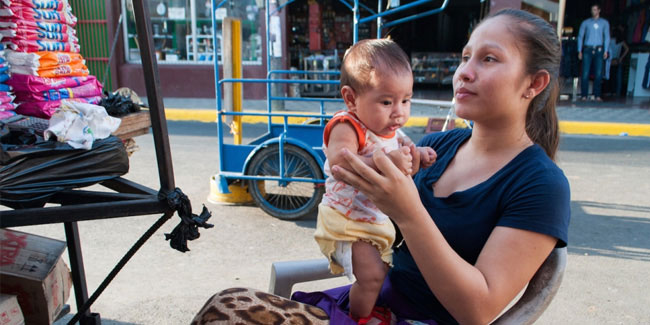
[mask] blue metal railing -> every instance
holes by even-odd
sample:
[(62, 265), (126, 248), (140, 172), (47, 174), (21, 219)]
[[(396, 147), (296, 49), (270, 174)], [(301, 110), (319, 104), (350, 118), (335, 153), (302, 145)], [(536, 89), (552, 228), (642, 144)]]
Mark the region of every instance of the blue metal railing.
[[(215, 91), (217, 102), (217, 129), (219, 140), (219, 167), (223, 172), (223, 159), (221, 159), (223, 139), (221, 120), (222, 116), (238, 116), (247, 115), (268, 117), (268, 127), (270, 133), (273, 117), (284, 117), (284, 133), (280, 135), (280, 152), (282, 152), (283, 141), (287, 131), (289, 117), (303, 117), (320, 118), (322, 123), (324, 119), (332, 116), (325, 116), (324, 103), (329, 102), (343, 102), (342, 99), (320, 98), (303, 98), (276, 96), (271, 96), (271, 84), (326, 84), (335, 85), (339, 84), (339, 80), (272, 79), (273, 74), (290, 74), (335, 75), (341, 73), (337, 71), (271, 70), (271, 55), (272, 42), (270, 32), (270, 17), (297, 0), (289, 0), (281, 5), (274, 5), (273, 10), (270, 5), (270, 0), (265, 0), (266, 65), (267, 69), (267, 79), (248, 79), (244, 78), (236, 79), (231, 78), (220, 80), (219, 75), (217, 33), (213, 31), (213, 56), (215, 60), (214, 68)], [(411, 3), (382, 11), (383, 1), (378, 0), (378, 8), (376, 12), (356, 0), (338, 0), (351, 10), (353, 15), (353, 43), (358, 42), (359, 24), (377, 20), (377, 37), (380, 38), (383, 29), (399, 24), (441, 12), (447, 7), (449, 0), (445, 0), (439, 8), (402, 18), (383, 24), (383, 18), (433, 1), (434, 0), (417, 0)], [(224, 82), (259, 83), (267, 83), (267, 113), (253, 112), (223, 112), (222, 107), (222, 93), (221, 88)], [(319, 114), (273, 113), (271, 103), (274, 100), (308, 102), (320, 102)], [(227, 178), (252, 179), (286, 181), (310, 181), (301, 179), (289, 179), (281, 177), (266, 177), (238, 175), (239, 176), (223, 175)], [(213, 29), (217, 26), (216, 22), (215, 11), (230, 0), (211, 0), (212, 6), (212, 19)], [(360, 9), (368, 11), (371, 15), (361, 19)], [(282, 168), (279, 175), (283, 175)], [(323, 182), (315, 180), (311, 182)]]

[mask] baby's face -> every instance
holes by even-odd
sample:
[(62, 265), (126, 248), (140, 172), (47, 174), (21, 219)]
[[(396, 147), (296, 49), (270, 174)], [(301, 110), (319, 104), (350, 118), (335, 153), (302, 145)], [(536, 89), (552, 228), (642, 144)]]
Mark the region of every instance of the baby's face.
[(380, 73), (375, 72), (370, 75), (370, 86), (364, 91), (357, 94), (355, 107), (351, 109), (365, 125), (369, 129), (378, 135), (389, 136), (393, 134), (396, 130), (404, 125), (410, 116), (410, 111), (413, 83), (412, 73), (390, 74)]

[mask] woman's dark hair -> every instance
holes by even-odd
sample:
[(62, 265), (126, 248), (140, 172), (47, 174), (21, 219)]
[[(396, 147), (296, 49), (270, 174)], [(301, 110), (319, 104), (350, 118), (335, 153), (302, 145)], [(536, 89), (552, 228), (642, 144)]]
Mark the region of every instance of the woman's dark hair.
[(559, 143), (559, 127), (556, 106), (559, 95), (559, 74), (561, 55), (561, 43), (553, 27), (547, 22), (538, 16), (525, 11), (513, 9), (504, 9), (490, 16), (491, 17), (506, 16), (514, 22), (508, 26), (524, 50), (526, 73), (532, 75), (542, 70), (546, 70), (550, 76), (550, 81), (547, 87), (532, 100), (527, 110), (526, 119), (526, 132), (533, 142), (541, 146), (550, 158), (554, 160)]

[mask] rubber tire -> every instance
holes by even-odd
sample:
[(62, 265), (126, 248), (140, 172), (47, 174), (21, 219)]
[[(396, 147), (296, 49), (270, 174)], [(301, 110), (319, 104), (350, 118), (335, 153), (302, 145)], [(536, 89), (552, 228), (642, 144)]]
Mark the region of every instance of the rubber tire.
[[(289, 190), (292, 185), (297, 185), (300, 187), (298, 193), (304, 193), (306, 188), (303, 184), (313, 185), (314, 191), (310, 197), (300, 196), (300, 200), (305, 202), (298, 202), (300, 207), (289, 207), (285, 206), (291, 198), (298, 198), (292, 195), (278, 195), (274, 196), (266, 191), (262, 192), (259, 186), (266, 187), (266, 181), (249, 180), (248, 187), (250, 194), (258, 206), (268, 214), (282, 220), (297, 220), (309, 214), (315, 210), (320, 202), (325, 191), (324, 183), (296, 182), (289, 182), (286, 187), (279, 189)], [(285, 166), (289, 163), (299, 164), (299, 170), (284, 171), (288, 177), (306, 177), (312, 179), (323, 179), (323, 173), (320, 166), (317, 162), (308, 152), (294, 145), (284, 144)], [(276, 143), (258, 151), (251, 160), (246, 175), (279, 176), (279, 147)], [(276, 181), (269, 181), (276, 184)], [(266, 171), (261, 169), (266, 167)], [(295, 173), (299, 171), (300, 175)]]

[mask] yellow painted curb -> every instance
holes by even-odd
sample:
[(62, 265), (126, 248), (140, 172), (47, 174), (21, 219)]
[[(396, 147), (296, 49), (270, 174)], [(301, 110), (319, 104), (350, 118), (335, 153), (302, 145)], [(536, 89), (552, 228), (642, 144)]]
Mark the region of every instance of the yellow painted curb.
[(650, 138), (650, 124), (617, 123), (605, 122), (559, 121), (560, 133), (573, 134), (611, 135), (645, 136)]
[(212, 122), (216, 122), (216, 110), (206, 109), (184, 109), (166, 108), (165, 110), (166, 120), (189, 121)]
[[(603, 122), (565, 121), (559, 121), (560, 133), (569, 134), (615, 135), (641, 136), (650, 137), (650, 124), (619, 123)], [(187, 121), (216, 122), (216, 110), (210, 109), (188, 109), (166, 108), (165, 112), (167, 120)], [(405, 125), (407, 127), (426, 127), (429, 117), (411, 117)], [(261, 123), (266, 123), (269, 119), (264, 116), (242, 116), (242, 122), (250, 124)], [(289, 117), (289, 123), (296, 124), (302, 123), (310, 118), (306, 117)], [(466, 127), (462, 119), (456, 119), (456, 127)], [(283, 118), (279, 117), (273, 117), (273, 123), (283, 123)], [(282, 113), (297, 114), (305, 114), (302, 112), (293, 112), (287, 111)], [(251, 110), (248, 112), (256, 112), (260, 113), (266, 111), (255, 111)]]

